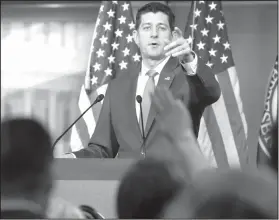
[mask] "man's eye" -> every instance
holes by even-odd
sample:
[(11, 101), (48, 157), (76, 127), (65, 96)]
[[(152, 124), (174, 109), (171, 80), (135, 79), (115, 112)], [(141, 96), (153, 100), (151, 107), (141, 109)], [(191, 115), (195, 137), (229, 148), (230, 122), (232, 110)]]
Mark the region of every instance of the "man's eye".
[(164, 30), (166, 30), (166, 27), (162, 26), (160, 26), (159, 29)]
[(144, 30), (149, 30), (151, 28), (148, 26), (143, 27)]

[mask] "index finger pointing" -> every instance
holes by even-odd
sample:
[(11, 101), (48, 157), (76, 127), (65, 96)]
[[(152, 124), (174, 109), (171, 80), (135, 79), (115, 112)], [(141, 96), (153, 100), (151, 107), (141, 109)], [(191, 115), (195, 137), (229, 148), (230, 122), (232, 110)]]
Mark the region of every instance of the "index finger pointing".
[(170, 43), (164, 47), (164, 51), (165, 49), (166, 51), (176, 46), (177, 46), (177, 42), (175, 41), (174, 41)]

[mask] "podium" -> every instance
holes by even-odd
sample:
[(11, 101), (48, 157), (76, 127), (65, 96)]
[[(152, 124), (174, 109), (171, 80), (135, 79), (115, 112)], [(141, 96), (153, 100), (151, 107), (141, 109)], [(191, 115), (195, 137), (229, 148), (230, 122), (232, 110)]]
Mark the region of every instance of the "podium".
[(54, 165), (55, 169), (55, 179), (58, 180), (120, 180), (123, 175), (132, 164), (137, 161), (134, 159), (96, 159), (55, 159)]
[(106, 218), (117, 218), (116, 211), (116, 198), (119, 181), (132, 164), (136, 162), (136, 159), (55, 159), (54, 170), (55, 177), (54, 195), (63, 198), (76, 205), (89, 205), (94, 208)]

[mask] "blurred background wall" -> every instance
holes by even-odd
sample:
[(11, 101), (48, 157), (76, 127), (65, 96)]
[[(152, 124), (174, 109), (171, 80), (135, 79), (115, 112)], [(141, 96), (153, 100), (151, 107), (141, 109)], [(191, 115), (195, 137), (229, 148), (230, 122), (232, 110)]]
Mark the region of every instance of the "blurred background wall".
[[(45, 1), (41, 2), (9, 2), (1, 1), (1, 116), (22, 114), (37, 117), (51, 130), (54, 138), (58, 136), (77, 116), (77, 103), (81, 84), (83, 83), (94, 26), (101, 1), (84, 2), (80, 1), (62, 2), (55, 1), (49, 2)], [(229, 37), (236, 67), (239, 77), (241, 93), (245, 113), (248, 124), (248, 142), (251, 160), (255, 161), (258, 131), (264, 106), (264, 96), (269, 74), (274, 64), (278, 46), (277, 41), (278, 34), (277, 13), (277, 2), (268, 1), (262, 2), (258, 1), (234, 2), (223, 1), (223, 8), (224, 14), (227, 24)], [(177, 26), (184, 31), (191, 2), (168, 1), (177, 16)], [(60, 143), (59, 149), (63, 151), (69, 150), (69, 132)], [(133, 1), (134, 16), (138, 8), (147, 2)]]

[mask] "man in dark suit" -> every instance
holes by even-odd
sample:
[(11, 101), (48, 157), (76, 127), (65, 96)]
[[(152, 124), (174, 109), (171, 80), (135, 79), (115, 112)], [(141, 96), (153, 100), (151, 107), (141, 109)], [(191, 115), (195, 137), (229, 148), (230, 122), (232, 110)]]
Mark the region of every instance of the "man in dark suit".
[(33, 219), (41, 219), (45, 217), (49, 196), (51, 192), (53, 183), (52, 169), (53, 157), (53, 152), (51, 146), (51, 139), (48, 131), (43, 128), (41, 124), (31, 119), (19, 118), (8, 119), (1, 122), (1, 218), (8, 219), (20, 219), (24, 218)]
[[(220, 96), (220, 89), (219, 85), (211, 71), (204, 63), (190, 48), (187, 40), (183, 38), (181, 30), (175, 27), (175, 16), (171, 10), (167, 5), (157, 2), (153, 2), (145, 5), (138, 10), (136, 18), (136, 29), (134, 32), (134, 40), (139, 47), (141, 52), (142, 60), (141, 66), (130, 71), (133, 73), (139, 73), (117, 78), (113, 80), (109, 84), (97, 125), (89, 143), (87, 148), (62, 156), (68, 158), (109, 158), (120, 157), (137, 158), (148, 153), (153, 148), (160, 147), (159, 144), (155, 144), (157, 128), (156, 119), (156, 112), (151, 103), (149, 94), (153, 92), (156, 86), (167, 86), (176, 99), (180, 99), (189, 108), (193, 121), (195, 134), (197, 137), (201, 117), (205, 107), (217, 101)], [(142, 107), (143, 113), (141, 117), (140, 106), (135, 99), (138, 94), (142, 97)], [(143, 147), (143, 133), (146, 140)]]

